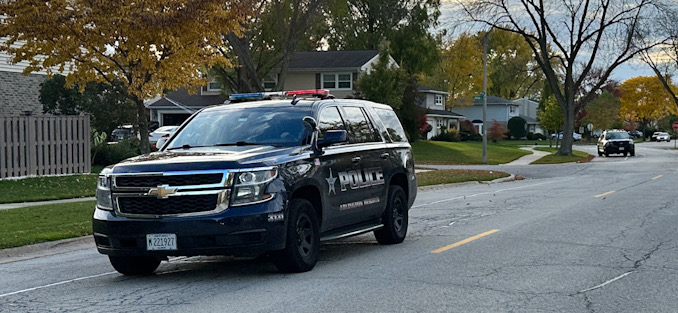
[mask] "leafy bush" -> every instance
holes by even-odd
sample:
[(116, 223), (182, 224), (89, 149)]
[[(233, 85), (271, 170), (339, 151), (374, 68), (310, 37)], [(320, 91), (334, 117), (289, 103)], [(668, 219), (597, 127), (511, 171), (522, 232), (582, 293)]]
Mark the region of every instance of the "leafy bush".
[(436, 141), (441, 141), (456, 142), (460, 141), (459, 134), (456, 130), (457, 129), (452, 129), (448, 131), (443, 131), (443, 132), (437, 135), (432, 137), (431, 140)]
[(517, 116), (510, 118), (507, 125), (510, 135), (511, 138), (518, 139), (522, 138), (526, 136), (526, 128), (525, 130), (526, 121), (524, 118)]
[(108, 144), (102, 147), (100, 147), (96, 154), (94, 159), (93, 164), (98, 165), (104, 166), (117, 163), (125, 159), (139, 155), (140, 155), (139, 142), (135, 139), (126, 139), (121, 141), (114, 144)]
[(498, 139), (503, 139), (507, 138), (507, 134), (506, 136), (507, 131), (506, 126), (502, 123), (495, 120), (493, 120), (487, 134), (488, 138), (489, 139), (496, 143)]

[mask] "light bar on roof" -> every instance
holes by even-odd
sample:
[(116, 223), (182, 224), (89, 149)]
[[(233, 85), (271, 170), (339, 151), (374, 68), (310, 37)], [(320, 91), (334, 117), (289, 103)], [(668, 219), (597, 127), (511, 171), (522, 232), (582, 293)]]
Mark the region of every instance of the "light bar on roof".
[(287, 91), (286, 94), (289, 95), (317, 95), (326, 96), (329, 94), (329, 90), (323, 89), (311, 89), (307, 90), (303, 90)]
[(262, 100), (267, 99), (271, 99), (271, 97), (279, 97), (284, 98), (288, 96), (300, 96), (327, 97), (329, 94), (329, 90), (323, 89), (309, 89), (307, 90), (281, 91), (279, 92), (268, 92), (246, 93), (238, 93), (229, 95), (229, 100), (234, 101)]
[(261, 93), (245, 93), (231, 94), (229, 97), (230, 100), (236, 100), (255, 99), (262, 99), (265, 97), (264, 93), (259, 92)]

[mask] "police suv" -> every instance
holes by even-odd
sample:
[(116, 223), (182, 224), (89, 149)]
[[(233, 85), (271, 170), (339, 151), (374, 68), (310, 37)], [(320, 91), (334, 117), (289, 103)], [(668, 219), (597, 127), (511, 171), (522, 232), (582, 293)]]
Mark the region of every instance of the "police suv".
[[(129, 159), (104, 169), (99, 176), (96, 195), (97, 203), (93, 218), (93, 232), (98, 252), (107, 255), (113, 267), (122, 274), (131, 275), (151, 274), (169, 256), (224, 255), (254, 256), (268, 254), (278, 269), (284, 272), (307, 272), (315, 266), (321, 242), (373, 231), (379, 244), (395, 244), (404, 241), (408, 225), (408, 211), (415, 199), (417, 188), (412, 151), (399, 120), (390, 106), (362, 100), (334, 100), (325, 89), (296, 92), (237, 94), (231, 96), (231, 103), (203, 109), (191, 116), (157, 152)], [(262, 97), (268, 100), (247, 101)]]

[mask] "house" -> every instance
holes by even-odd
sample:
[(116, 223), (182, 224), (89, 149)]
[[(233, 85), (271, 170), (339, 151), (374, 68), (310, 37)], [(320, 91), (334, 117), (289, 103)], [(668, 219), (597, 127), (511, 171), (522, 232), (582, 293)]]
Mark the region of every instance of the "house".
[[(487, 96), (487, 111), (486, 120), (488, 124), (495, 120), (506, 125), (507, 125), (509, 119), (516, 116), (519, 116), (519, 104), (496, 96)], [(479, 133), (483, 133), (483, 109), (484, 99), (474, 99), (473, 105), (467, 106), (455, 106), (454, 108), (455, 112), (465, 116), (467, 119), (472, 121), (475, 126), (477, 126)], [(488, 125), (489, 128), (492, 125)]]
[(527, 132), (535, 133), (546, 134), (546, 132), (541, 126), (537, 119), (537, 111), (539, 104), (537, 101), (527, 98), (521, 98), (513, 102), (519, 105), (519, 116), (525, 119), (527, 123), (528, 127)]
[[(327, 89), (337, 98), (346, 98), (353, 97), (356, 92), (355, 84), (360, 74), (370, 71), (379, 58), (379, 50), (356, 50), (352, 51), (314, 51), (296, 52), (291, 59), (286, 79), (282, 90)], [(161, 126), (166, 125), (178, 125), (195, 111), (206, 106), (224, 103), (225, 99), (220, 96), (221, 90), (216, 82), (212, 82), (193, 95), (182, 89), (169, 93), (163, 97), (148, 101), (146, 105), (150, 112), (151, 121), (156, 122)], [(268, 77), (263, 80), (263, 88), (269, 91), (276, 85), (278, 77)], [(389, 65), (397, 66), (395, 60), (389, 56)]]
[(440, 134), (445, 130), (454, 128), (459, 129), (460, 120), (464, 119), (464, 116), (445, 109), (445, 104), (449, 93), (433, 89), (429, 87), (419, 86), (418, 91), (423, 100), (419, 105), (425, 109), (426, 121), (431, 127), (431, 131), (427, 133), (427, 139), (431, 139), (432, 137)]
[[(33, 74), (26, 76), (21, 73), (26, 66), (26, 62), (15, 64), (10, 64), (10, 56), (4, 52), (0, 51), (0, 116), (11, 116), (42, 115), (43, 109), (42, 105), (39, 100), (39, 96), (40, 84), (46, 80), (47, 76), (44, 72)], [(0, 38), (0, 44), (5, 43)]]

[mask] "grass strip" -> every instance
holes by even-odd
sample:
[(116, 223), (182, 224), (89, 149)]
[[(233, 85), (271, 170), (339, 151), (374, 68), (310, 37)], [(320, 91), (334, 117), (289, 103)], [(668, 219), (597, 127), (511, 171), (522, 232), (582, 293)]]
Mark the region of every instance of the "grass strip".
[(436, 170), (421, 172), (416, 174), (419, 187), (432, 185), (456, 183), (472, 181), (489, 181), (510, 176), (508, 173), (498, 171), (457, 169), (450, 169), (446, 170)]
[(567, 156), (559, 156), (555, 155), (558, 149), (554, 148), (542, 147), (538, 147), (534, 149), (537, 150), (552, 153), (549, 155), (547, 155), (531, 163), (532, 164), (554, 164), (576, 162), (586, 162), (591, 160), (592, 156), (585, 152), (573, 150), (573, 155)]
[(91, 220), (94, 211), (95, 201), (83, 201), (70, 203), (35, 206), (3, 210), (0, 210), (0, 249), (15, 247), (88, 235), (92, 234)]
[(47, 177), (36, 177), (13, 180), (0, 180), (0, 203), (11, 203), (40, 201), (76, 198), (94, 196), (96, 188), (97, 175), (93, 174), (84, 174), (80, 175), (59, 176)]
[[(413, 152), (416, 164), (482, 164), (482, 142), (450, 142), (428, 141), (420, 140), (412, 144)], [(510, 162), (519, 158), (525, 155), (531, 154), (531, 152), (520, 149), (518, 145), (513, 144), (503, 145), (499, 143), (488, 143), (487, 148), (487, 164), (502, 164)]]

